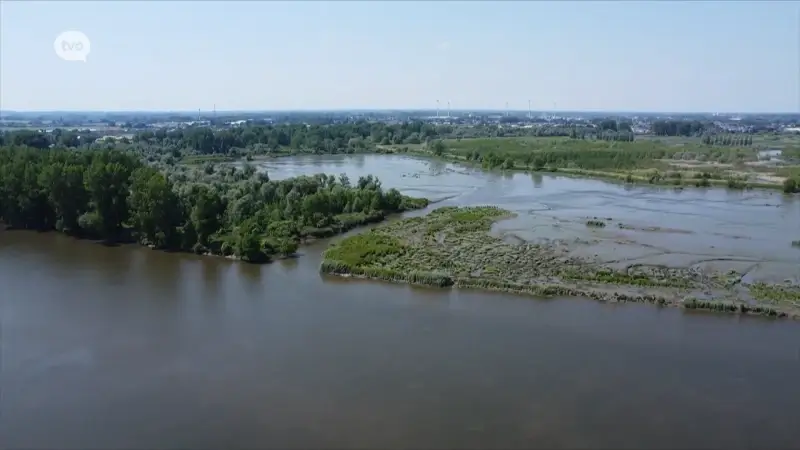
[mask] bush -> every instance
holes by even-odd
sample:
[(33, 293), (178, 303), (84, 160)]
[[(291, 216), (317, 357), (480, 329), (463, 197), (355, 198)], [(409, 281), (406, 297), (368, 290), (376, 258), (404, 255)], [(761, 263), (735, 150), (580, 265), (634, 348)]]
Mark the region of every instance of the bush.
[(798, 191), (798, 186), (796, 180), (793, 178), (786, 178), (783, 183), (783, 191), (786, 193), (794, 193)]

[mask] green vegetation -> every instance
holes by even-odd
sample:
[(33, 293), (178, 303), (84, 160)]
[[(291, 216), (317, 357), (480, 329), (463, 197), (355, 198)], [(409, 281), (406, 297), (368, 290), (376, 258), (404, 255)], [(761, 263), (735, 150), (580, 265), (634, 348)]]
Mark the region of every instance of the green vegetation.
[(738, 189), (763, 188), (782, 189), (789, 194), (800, 190), (800, 166), (768, 166), (758, 165), (758, 149), (741, 147), (720, 147), (702, 144), (700, 138), (686, 138), (678, 144), (669, 144), (657, 139), (638, 139), (634, 141), (615, 140), (608, 141), (596, 135), (592, 138), (576, 139), (565, 137), (523, 137), (503, 138), (447, 139), (438, 144), (434, 155), (457, 161), (479, 165), (485, 169), (545, 171), (612, 179), (627, 183), (644, 183), (662, 185), (703, 187), (716, 186)]
[(706, 130), (707, 125), (700, 121), (674, 120), (660, 120), (652, 122), (652, 132), (657, 136), (699, 136)]
[(699, 187), (718, 186), (740, 189), (755, 187), (781, 188), (788, 193), (796, 192), (800, 183), (800, 168), (796, 166), (767, 167), (758, 164), (758, 150), (783, 148), (788, 160), (796, 160), (798, 141), (790, 137), (761, 134), (722, 134), (710, 123), (694, 121), (657, 121), (653, 123), (654, 136), (633, 135), (631, 123), (607, 119), (599, 119), (590, 124), (567, 126), (541, 124), (531, 128), (514, 126), (518, 119), (504, 118), (501, 124), (471, 125), (438, 125), (416, 121), (393, 124), (361, 122), (346, 123), (278, 124), (253, 123), (229, 128), (214, 128), (205, 126), (141, 131), (129, 137), (99, 140), (88, 130), (54, 130), (52, 134), (30, 129), (0, 134), (0, 143), (44, 149), (54, 146), (122, 150), (142, 156), (150, 163), (173, 165), (177, 163), (202, 164), (244, 159), (306, 154), (395, 153), (414, 153), (476, 164), (488, 169), (546, 171), (557, 171), (569, 174), (615, 179), (623, 182)]
[(601, 228), (606, 226), (605, 222), (601, 220), (588, 220), (586, 223), (587, 226), (592, 227), (601, 227)]
[[(563, 245), (535, 244), (513, 245), (488, 234), (493, 222), (513, 215), (508, 211), (489, 206), (460, 208), (450, 207), (439, 208), (424, 217), (417, 217), (383, 225), (363, 234), (347, 238), (331, 245), (325, 252), (320, 272), (343, 276), (354, 276), (443, 287), (477, 288), (541, 296), (582, 296), (604, 301), (646, 302), (661, 305), (683, 306), (689, 309), (701, 309), (784, 316), (800, 314), (800, 304), (785, 302), (775, 305), (742, 305), (740, 301), (727, 301), (723, 299), (733, 296), (732, 286), (715, 280), (714, 274), (705, 274), (689, 269), (668, 268), (657, 266), (633, 265), (622, 271), (609, 268), (585, 259), (573, 257)], [(715, 291), (721, 300), (700, 300), (690, 297), (691, 292)]]
[(800, 308), (800, 289), (796, 286), (790, 286), (774, 285), (758, 282), (749, 286), (749, 291), (753, 298), (762, 302), (778, 305), (782, 305), (796, 308)]
[(725, 146), (733, 146), (740, 147), (751, 146), (753, 142), (753, 137), (749, 135), (735, 134), (704, 134), (701, 139), (701, 142), (706, 145)]
[(742, 149), (717, 149), (700, 145), (688, 146), (668, 146), (656, 140), (646, 140), (630, 142), (611, 142), (600, 140), (579, 140), (564, 138), (499, 138), (495, 139), (448, 140), (444, 142), (450, 154), (465, 160), (479, 162), (485, 168), (498, 168), (508, 159), (516, 166), (532, 170), (544, 170), (568, 168), (591, 170), (608, 170), (617, 171), (637, 169), (669, 169), (669, 162), (692, 161), (713, 161), (721, 163), (742, 162), (756, 159), (755, 152)]
[(681, 306), (686, 309), (691, 310), (704, 310), (709, 311), (759, 315), (771, 317), (785, 317), (789, 316), (786, 312), (778, 310), (772, 307), (763, 305), (749, 305), (745, 303), (738, 303), (726, 301), (718, 301), (702, 300), (694, 298), (689, 298), (684, 300)]
[(244, 168), (206, 166), (201, 169), (186, 166), (148, 165), (129, 153), (113, 150), (83, 151), (0, 147), (0, 219), (11, 227), (41, 230), (57, 230), (68, 234), (114, 242), (133, 240), (155, 248), (233, 256), (251, 262), (264, 262), (275, 256), (293, 254), (303, 239), (328, 236), (365, 224), (381, 221), (388, 214), (427, 206), (427, 200), (406, 197), (394, 189), (384, 191), (379, 180), (371, 176), (362, 177), (353, 185), (346, 176), (319, 175), (274, 181), (247, 164)]
[(798, 192), (798, 183), (796, 179), (792, 178), (786, 178), (783, 183), (783, 191), (786, 193), (793, 193)]

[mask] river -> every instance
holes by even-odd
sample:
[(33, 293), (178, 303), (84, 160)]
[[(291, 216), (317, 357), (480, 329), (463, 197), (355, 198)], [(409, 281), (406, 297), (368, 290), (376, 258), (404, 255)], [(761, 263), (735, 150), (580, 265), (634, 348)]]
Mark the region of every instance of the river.
[[(797, 322), (701, 313), (644, 305), (608, 305), (580, 299), (543, 300), (473, 291), (441, 290), (319, 276), (318, 269), (324, 241), (302, 248), (300, 257), (259, 267), (212, 257), (165, 253), (135, 246), (107, 247), (58, 235), (0, 231), (0, 447), (5, 448), (588, 448), (790, 448), (800, 443), (800, 326)], [(750, 264), (753, 278), (798, 280), (800, 252), (789, 244), (799, 237), (800, 203), (779, 193), (637, 187), (548, 175), (494, 174), (398, 156), (296, 157), (258, 163), (274, 178), (321, 172), (378, 175), (385, 186), (440, 201), (436, 206), (492, 203), (518, 211), (519, 217), (497, 225), (495, 232), (521, 239), (589, 239), (599, 259), (654, 260), (669, 264)], [(588, 230), (583, 222), (593, 215), (634, 225), (633, 229)]]

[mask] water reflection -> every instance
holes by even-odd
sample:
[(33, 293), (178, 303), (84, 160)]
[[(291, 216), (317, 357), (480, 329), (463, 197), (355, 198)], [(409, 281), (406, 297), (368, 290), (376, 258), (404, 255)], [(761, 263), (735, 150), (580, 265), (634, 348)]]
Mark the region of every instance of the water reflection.
[(297, 268), (299, 264), (299, 259), (307, 255), (301, 250), (297, 256), (293, 257), (285, 258), (280, 260), (276, 262), (282, 268), (284, 272), (288, 272), (293, 270)]
[(445, 171), (448, 165), (448, 163), (442, 160), (434, 159), (429, 162), (429, 168), (430, 172), (434, 174), (438, 174)]
[(348, 163), (359, 169), (363, 169), (365, 165), (366, 160), (365, 155), (361, 154), (357, 154), (359, 155), (349, 156), (350, 162)]
[(235, 270), (235, 279), (239, 281), (240, 285), (250, 297), (257, 297), (260, 295), (262, 286), (271, 286), (271, 281), (270, 272), (263, 270), (268, 266), (251, 264), (243, 262), (237, 262), (234, 264)]
[(200, 263), (201, 275), (200, 280), (203, 292), (203, 298), (213, 299), (219, 297), (220, 293), (220, 286), (224, 276), (223, 271), (229, 267), (229, 264), (216, 258), (204, 258)]
[(538, 189), (542, 187), (543, 179), (544, 178), (542, 174), (537, 172), (532, 172), (531, 174), (531, 178), (533, 182), (533, 186)]

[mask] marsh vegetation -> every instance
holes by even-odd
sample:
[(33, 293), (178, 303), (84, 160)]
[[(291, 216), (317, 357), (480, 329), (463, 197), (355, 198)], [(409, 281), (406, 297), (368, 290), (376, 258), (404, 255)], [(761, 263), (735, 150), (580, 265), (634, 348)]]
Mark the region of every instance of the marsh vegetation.
[[(416, 217), (381, 226), (368, 232), (334, 243), (325, 251), (321, 269), (324, 273), (444, 287), (449, 286), (486, 289), (543, 296), (582, 296), (604, 301), (634, 301), (701, 309), (742, 312), (780, 316), (798, 315), (800, 307), (796, 300), (800, 291), (792, 287), (776, 287), (762, 283), (749, 288), (731, 280), (742, 278), (730, 273), (721, 274), (695, 269), (633, 264), (623, 270), (617, 270), (571, 254), (574, 243), (558, 241), (541, 244), (511, 244), (489, 234), (493, 222), (513, 216), (511, 212), (495, 207), (445, 207), (437, 209), (424, 217)], [(743, 296), (737, 289), (747, 290)], [(745, 301), (750, 295), (754, 302)]]
[(641, 183), (700, 187), (721, 186), (733, 189), (743, 189), (755, 187), (780, 189), (788, 193), (796, 192), (800, 183), (800, 171), (792, 160), (771, 163), (760, 160), (760, 150), (785, 148), (790, 152), (795, 141), (789, 140), (753, 145), (751, 139), (725, 139), (718, 145), (700, 138), (683, 138), (677, 143), (662, 139), (612, 140), (591, 138), (577, 139), (566, 137), (497, 137), (469, 139), (447, 139), (436, 143), (436, 150), (433, 154), (456, 160), (479, 165), (486, 169), (546, 171), (615, 179), (629, 183)]

